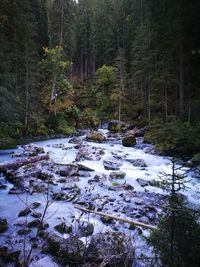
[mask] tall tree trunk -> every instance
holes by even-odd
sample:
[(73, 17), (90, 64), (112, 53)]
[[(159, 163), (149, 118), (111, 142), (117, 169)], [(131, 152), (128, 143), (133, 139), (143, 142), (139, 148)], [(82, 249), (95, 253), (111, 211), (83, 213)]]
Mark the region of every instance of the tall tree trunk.
[(148, 123), (150, 127), (151, 121), (151, 30), (149, 25), (149, 33), (148, 40), (149, 38), (148, 42), (149, 40), (148, 44), (149, 42), (148, 47), (149, 53), (148, 57), (149, 55), (148, 71)]
[(26, 66), (26, 72), (25, 87), (25, 96), (26, 94), (25, 101), (25, 129), (27, 129), (28, 125), (28, 119), (29, 103), (29, 71), (28, 58), (27, 47), (26, 50), (26, 58), (25, 60), (26, 64), (25, 68)]
[(142, 26), (143, 22), (143, 0), (140, 0), (140, 23)]
[(165, 121), (167, 121), (168, 115), (168, 90), (166, 85), (164, 89), (165, 104)]
[(60, 6), (61, 10), (61, 16), (60, 20), (61, 19), (60, 23), (60, 27), (59, 42), (59, 46), (62, 47), (63, 43), (63, 37), (64, 23), (64, 0), (60, 0), (61, 8)]
[(181, 118), (183, 115), (183, 101), (184, 93), (183, 76), (183, 52), (182, 35), (182, 25), (180, 26), (179, 39), (179, 113)]
[(83, 81), (83, 54), (81, 50), (81, 59), (80, 72), (81, 81)]

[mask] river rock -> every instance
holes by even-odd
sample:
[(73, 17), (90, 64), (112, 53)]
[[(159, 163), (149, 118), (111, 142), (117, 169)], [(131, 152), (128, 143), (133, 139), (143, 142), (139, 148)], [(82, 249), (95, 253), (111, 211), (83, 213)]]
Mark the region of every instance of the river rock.
[(29, 144), (27, 145), (22, 145), (22, 147), (24, 151), (24, 155), (29, 156), (37, 156), (38, 154), (45, 153), (44, 148), (42, 147), (40, 147), (34, 144)]
[(148, 186), (149, 185), (149, 181), (146, 180), (141, 178), (137, 178), (136, 180), (140, 185), (142, 187)]
[(72, 233), (72, 225), (71, 224), (67, 224), (64, 222), (63, 222), (59, 224), (54, 227), (55, 229), (56, 230), (60, 233), (62, 234), (67, 233), (69, 234)]
[(7, 188), (7, 185), (1, 182), (0, 183), (0, 189), (3, 190)]
[(47, 251), (51, 254), (56, 257), (58, 261), (65, 265), (67, 264), (71, 264), (75, 262), (77, 264), (81, 262), (84, 258), (84, 255), (85, 247), (82, 241), (80, 240), (75, 236), (70, 237), (66, 239), (59, 236), (55, 234), (50, 233), (47, 238)]
[(105, 154), (104, 150), (101, 148), (95, 147), (91, 147), (87, 145), (84, 145), (80, 147), (76, 156), (76, 161), (87, 160), (100, 160), (102, 156), (103, 155)]
[(0, 233), (3, 233), (7, 231), (8, 227), (8, 223), (6, 219), (2, 218), (0, 218)]
[(25, 228), (18, 230), (17, 234), (18, 233), (20, 235), (25, 235), (25, 236), (31, 233), (31, 229), (27, 228)]
[(136, 144), (136, 140), (135, 135), (129, 135), (125, 136), (122, 140), (122, 145), (126, 147), (132, 147)]
[(120, 162), (114, 162), (110, 160), (104, 160), (103, 163), (105, 169), (108, 170), (119, 170), (122, 165), (122, 163)]
[(30, 206), (31, 209), (35, 209), (39, 207), (41, 204), (40, 202), (33, 202)]
[(126, 173), (121, 171), (117, 171), (119, 172), (111, 172), (109, 176), (111, 180), (116, 179), (124, 179), (126, 175)]
[(106, 142), (106, 138), (102, 133), (98, 132), (91, 132), (93, 133), (89, 133), (86, 138), (87, 141), (91, 142), (95, 142), (102, 143)]
[(135, 167), (147, 167), (147, 166), (146, 162), (142, 159), (127, 159), (126, 161), (130, 163)]
[[(1, 264), (1, 259), (5, 264), (0, 265), (2, 266), (17, 266), (17, 265), (19, 258), (21, 252), (19, 250), (9, 251), (7, 247), (0, 247), (0, 262)], [(8, 264), (12, 262), (15, 265)]]
[(24, 208), (26, 209), (20, 211), (18, 215), (18, 217), (23, 217), (29, 215), (31, 213), (31, 209), (27, 207), (28, 208)]
[(81, 164), (78, 164), (78, 167), (79, 171), (83, 171), (92, 172), (95, 170)]
[(25, 188), (20, 188), (13, 186), (15, 187), (13, 187), (9, 190), (8, 194), (15, 194), (19, 195), (20, 194), (24, 194), (26, 192)]
[(56, 170), (56, 174), (58, 174), (63, 177), (78, 175), (78, 171), (79, 169), (77, 165), (73, 164), (61, 165), (63, 164), (56, 164), (58, 165), (54, 167), (58, 170)]
[(100, 175), (95, 175), (93, 179), (95, 182), (105, 182), (107, 180), (107, 176), (104, 174), (98, 174)]
[(32, 228), (39, 227), (41, 225), (41, 221), (39, 219), (35, 219), (35, 220), (29, 222), (27, 225), (28, 228)]
[(93, 224), (88, 221), (82, 220), (81, 220), (78, 225), (78, 236), (81, 237), (86, 237), (92, 235), (94, 231), (94, 227)]
[(88, 257), (90, 262), (96, 263), (99, 266), (126, 267), (132, 267), (134, 262), (134, 255), (135, 253), (134, 248), (131, 241), (125, 234), (118, 232), (106, 232), (104, 233), (99, 233), (92, 236), (91, 241), (88, 247), (87, 252)]

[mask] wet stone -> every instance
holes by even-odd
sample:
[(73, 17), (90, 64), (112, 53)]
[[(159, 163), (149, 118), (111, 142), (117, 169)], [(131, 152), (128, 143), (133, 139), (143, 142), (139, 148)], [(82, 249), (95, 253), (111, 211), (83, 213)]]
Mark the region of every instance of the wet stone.
[(112, 179), (124, 179), (126, 175), (126, 173), (121, 171), (117, 172), (111, 172), (109, 176), (111, 180)]
[(67, 224), (64, 222), (63, 222), (59, 224), (54, 227), (56, 231), (57, 231), (62, 234), (67, 233), (69, 234), (72, 233), (72, 226)]
[(93, 224), (87, 221), (80, 221), (78, 225), (78, 236), (81, 237), (86, 237), (92, 235), (94, 231), (94, 227)]
[(31, 209), (27, 207), (27, 208), (19, 212), (18, 217), (21, 217), (29, 215), (31, 213)]
[(2, 218), (0, 218), (0, 233), (3, 233), (7, 231), (8, 227), (8, 223), (6, 219)]

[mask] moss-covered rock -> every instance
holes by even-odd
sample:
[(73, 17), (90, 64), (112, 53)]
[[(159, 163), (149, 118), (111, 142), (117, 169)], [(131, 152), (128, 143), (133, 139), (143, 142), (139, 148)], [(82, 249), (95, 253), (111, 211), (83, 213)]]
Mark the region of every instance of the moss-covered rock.
[(106, 138), (104, 135), (98, 132), (93, 132), (89, 134), (88, 134), (86, 138), (86, 140), (92, 142), (96, 142), (101, 143), (106, 142), (107, 139)]
[(126, 147), (131, 147), (135, 145), (136, 144), (136, 140), (135, 135), (127, 135), (129, 136), (125, 136), (122, 140), (122, 145)]
[(111, 172), (109, 176), (111, 180), (116, 179), (124, 179), (126, 175), (126, 173), (121, 171), (117, 171), (119, 172)]
[(8, 149), (15, 148), (16, 146), (16, 141), (14, 139), (7, 137), (3, 137), (1, 138), (0, 139), (0, 149)]
[(72, 233), (72, 226), (67, 224), (64, 222), (63, 222), (59, 224), (54, 227), (55, 229), (56, 230), (60, 233), (62, 234), (67, 233), (69, 234)]
[(73, 237), (73, 236), (66, 239), (59, 236), (55, 234), (50, 233), (47, 238), (47, 249), (50, 254), (56, 257), (58, 261), (65, 265), (74, 263), (74, 262), (78, 264), (80, 262), (84, 259), (84, 255), (85, 247), (82, 241), (77, 238), (78, 237)]

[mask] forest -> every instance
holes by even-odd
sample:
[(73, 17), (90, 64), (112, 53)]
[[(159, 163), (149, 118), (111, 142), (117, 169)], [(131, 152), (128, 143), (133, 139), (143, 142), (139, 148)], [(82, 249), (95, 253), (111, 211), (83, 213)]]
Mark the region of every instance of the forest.
[[(161, 1), (129, 0), (81, 0), (77, 2), (72, 0), (60, 0), (12, 1), (0, 0), (0, 45), (1, 49), (0, 58), (0, 88), (1, 102), (0, 119), (1, 123), (0, 132), (0, 147), (12, 146), (15, 139), (21, 136), (27, 136), (61, 134), (69, 134), (75, 132), (77, 128), (95, 127), (101, 123), (113, 119), (125, 121), (135, 126), (148, 126), (153, 132), (146, 137), (155, 143), (156, 139), (160, 144), (160, 150), (168, 152), (177, 146), (176, 154), (185, 155), (187, 149), (189, 156), (197, 155), (200, 144), (197, 137), (199, 132), (200, 90), (200, 70), (199, 5), (198, 1), (177, 1), (173, 3), (168, 0)], [(187, 148), (180, 148), (184, 143)]]
[[(4, 202), (7, 196), (18, 196), (19, 206), (26, 217), (26, 225), (24, 231), (16, 233), (23, 236), (23, 257), (9, 252), (0, 242), (0, 265), (25, 267), (54, 266), (48, 259), (37, 263), (35, 249), (41, 246), (41, 239), (47, 240), (48, 251), (60, 266), (123, 267), (138, 267), (159, 266), (182, 267), (199, 266), (200, 260), (198, 253), (200, 246), (199, 206), (200, 152), (200, 18), (200, 1), (195, 0), (36, 0), (0, 0), (0, 202)], [(94, 239), (87, 248), (87, 258), (79, 236), (66, 242), (53, 235), (45, 236), (45, 219), (56, 201), (69, 202), (68, 213), (77, 209), (82, 212), (78, 221), (85, 212), (92, 212), (101, 216), (100, 221), (107, 226), (115, 220), (121, 222), (110, 228), (124, 229), (120, 223), (129, 223), (128, 229), (134, 232), (141, 244), (142, 249), (140, 254), (129, 242), (127, 235), (121, 234), (120, 238), (130, 248), (129, 252), (125, 247), (119, 252), (127, 256), (119, 260), (115, 254), (113, 265), (110, 260), (112, 256), (95, 261), (96, 255), (92, 249), (96, 244)], [(5, 209), (0, 216), (0, 233), (17, 230), (6, 224), (11, 220)], [(20, 198), (21, 194), (30, 194), (31, 201), (37, 201), (33, 194), (38, 194), (42, 210), (40, 217), (36, 209), (40, 206), (30, 204)], [(75, 228), (67, 228), (66, 218), (60, 224), (54, 227), (61, 235), (73, 232)], [(153, 229), (153, 233), (148, 238), (129, 218), (140, 220), (145, 229)], [(116, 241), (115, 232), (111, 232), (111, 236), (101, 239), (102, 247), (108, 245), (110, 239)], [(90, 236), (87, 232), (92, 226), (89, 222), (81, 233), (81, 238)], [(77, 249), (80, 244), (81, 249), (71, 255), (65, 246), (72, 246)], [(197, 208), (191, 208), (194, 203), (186, 205), (185, 199), (192, 197)], [(90, 177), (93, 170), (96, 174), (89, 179), (87, 185), (82, 181), (83, 177)], [(28, 217), (33, 215), (36, 225), (30, 227)], [(35, 146), (27, 143), (42, 140), (46, 142)], [(11, 152), (13, 157), (20, 157), (13, 163), (8, 163), (4, 160), (11, 160)], [(37, 233), (26, 232), (27, 228), (37, 227)], [(152, 248), (150, 255), (144, 251), (145, 245)], [(98, 164), (102, 164), (105, 174), (100, 171)], [(167, 204), (160, 213), (161, 202)], [(130, 182), (129, 175), (135, 176), (136, 180)], [(50, 189), (56, 184), (61, 191)], [(62, 162), (68, 152), (67, 164)], [(41, 199), (41, 194), (46, 195), (44, 204)], [(101, 209), (98, 205), (97, 200), (103, 202)], [(116, 252), (118, 248), (116, 244), (111, 248)], [(69, 178), (75, 183), (68, 186)], [(134, 200), (131, 210), (127, 207)], [(7, 202), (11, 210), (13, 202)], [(194, 184), (190, 183), (190, 179), (196, 179)], [(25, 204), (26, 209), (22, 210), (21, 204)], [(43, 259), (43, 250), (38, 257)], [(125, 183), (118, 182), (126, 177)], [(120, 218), (123, 213), (128, 219)], [(94, 146), (90, 146), (90, 142), (96, 142)], [(23, 152), (18, 148), (22, 145)], [(94, 194), (98, 195), (94, 201)], [(65, 215), (59, 213), (60, 218)], [(12, 184), (13, 188), (6, 184)]]

